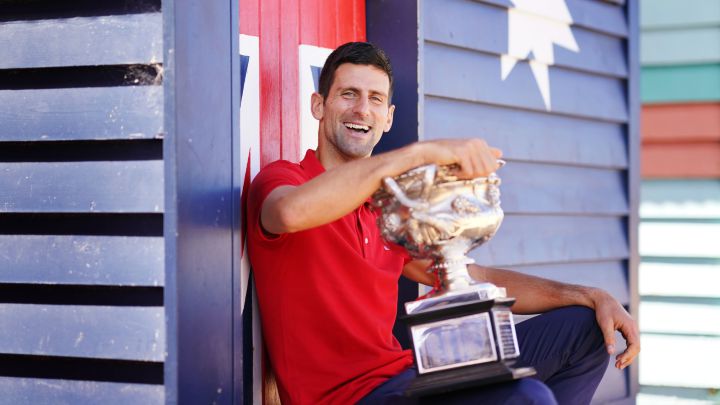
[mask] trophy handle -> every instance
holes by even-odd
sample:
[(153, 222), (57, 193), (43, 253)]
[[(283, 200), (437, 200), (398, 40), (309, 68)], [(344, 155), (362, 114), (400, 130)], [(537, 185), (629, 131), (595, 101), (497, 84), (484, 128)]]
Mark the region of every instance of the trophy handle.
[[(418, 210), (424, 210), (429, 208), (429, 203), (425, 201), (421, 200), (414, 200), (408, 197), (402, 189), (392, 177), (387, 177), (382, 180), (387, 190), (403, 205), (410, 208)], [(425, 189), (422, 191), (425, 192)]]

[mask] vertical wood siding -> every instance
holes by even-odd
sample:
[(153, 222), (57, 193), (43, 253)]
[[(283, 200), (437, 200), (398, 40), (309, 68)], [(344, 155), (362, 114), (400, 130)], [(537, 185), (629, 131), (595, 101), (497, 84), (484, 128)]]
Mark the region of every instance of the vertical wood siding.
[(18, 404), (47, 403), (163, 403), (164, 395), (162, 366), (166, 348), (165, 311), (163, 306), (164, 256), (162, 232), (164, 175), (162, 158), (163, 116), (162, 66), (163, 62), (162, 20), (159, 1), (129, 1), (122, 6), (85, 3), (52, 5), (7, 1), (0, 12), (0, 234), (0, 360), (0, 402)]

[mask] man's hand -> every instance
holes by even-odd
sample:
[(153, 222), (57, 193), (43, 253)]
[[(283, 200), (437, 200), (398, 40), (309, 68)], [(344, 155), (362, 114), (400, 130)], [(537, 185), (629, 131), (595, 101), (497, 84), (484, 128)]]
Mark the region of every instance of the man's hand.
[(639, 353), (640, 349), (640, 342), (638, 326), (636, 322), (628, 313), (619, 302), (606, 292), (601, 290), (595, 290), (592, 297), (597, 322), (603, 334), (607, 350), (610, 355), (615, 354), (615, 330), (620, 331), (627, 343), (627, 347), (624, 352), (616, 356), (615, 368), (623, 369), (629, 365)]
[(451, 139), (422, 142), (415, 144), (420, 147), (427, 163), (435, 163), (439, 165), (454, 164), (459, 164), (460, 170), (455, 174), (462, 179), (470, 179), (482, 176), (486, 176), (494, 172), (499, 168), (498, 159), (502, 157), (502, 153), (499, 149), (489, 146), (483, 139), (476, 138), (472, 139)]

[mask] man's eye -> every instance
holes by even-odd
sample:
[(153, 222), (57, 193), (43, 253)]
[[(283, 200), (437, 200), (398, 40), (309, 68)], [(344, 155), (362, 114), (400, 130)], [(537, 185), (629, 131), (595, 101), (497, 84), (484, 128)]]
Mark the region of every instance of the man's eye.
[(379, 97), (375, 96), (377, 97), (371, 97), (371, 100), (376, 103), (382, 103), (384, 100), (380, 97)]
[(347, 91), (342, 93), (342, 96), (347, 97), (354, 97), (355, 93), (351, 91)]

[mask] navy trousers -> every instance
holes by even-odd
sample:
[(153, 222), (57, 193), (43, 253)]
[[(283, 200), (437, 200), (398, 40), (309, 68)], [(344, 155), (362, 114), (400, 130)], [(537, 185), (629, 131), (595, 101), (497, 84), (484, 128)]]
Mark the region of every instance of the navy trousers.
[(573, 404), (589, 404), (608, 366), (609, 356), (605, 348), (603, 337), (596, 322), (594, 311), (588, 308), (575, 306), (553, 310), (520, 323), (516, 326), (521, 355), (515, 366), (533, 366), (538, 371), (536, 376), (511, 382), (466, 389), (433, 397), (417, 398), (404, 397), (404, 390), (416, 376), (415, 368), (408, 369), (385, 382), (360, 401), (359, 404), (439, 404), (443, 405), (460, 404)]

